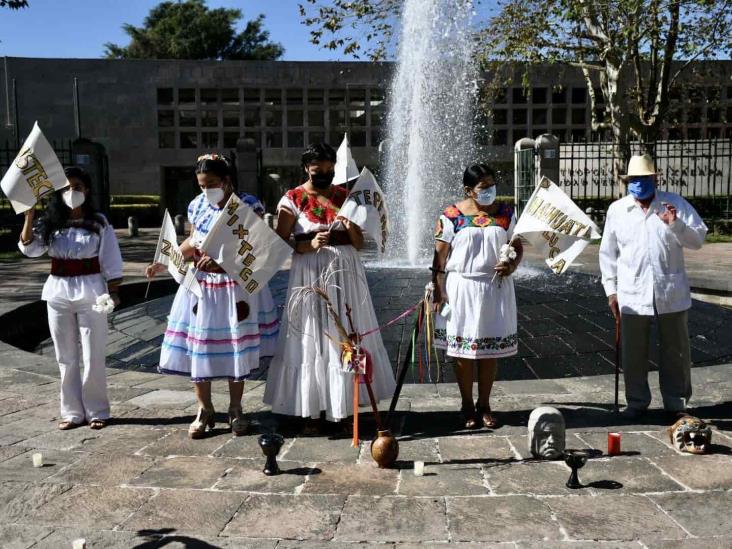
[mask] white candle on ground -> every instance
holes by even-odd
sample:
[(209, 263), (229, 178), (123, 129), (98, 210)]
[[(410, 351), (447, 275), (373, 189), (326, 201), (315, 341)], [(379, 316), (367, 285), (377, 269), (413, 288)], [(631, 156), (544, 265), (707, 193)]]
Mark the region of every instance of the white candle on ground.
[(83, 539), (77, 539), (72, 542), (73, 543), (72, 548), (75, 549), (86, 549), (86, 540), (82, 538)]
[(415, 461), (414, 464), (414, 472), (415, 476), (423, 476), (424, 474), (424, 462), (422, 461)]
[(43, 465), (43, 457), (41, 453), (34, 453), (32, 456), (33, 467), (42, 467)]

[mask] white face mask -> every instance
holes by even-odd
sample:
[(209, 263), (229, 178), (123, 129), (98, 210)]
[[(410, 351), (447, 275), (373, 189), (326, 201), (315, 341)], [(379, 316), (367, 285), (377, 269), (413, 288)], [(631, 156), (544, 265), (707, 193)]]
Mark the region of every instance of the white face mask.
[(495, 201), (497, 193), (495, 185), (484, 189), (482, 189), (476, 193), (476, 201), (481, 205), (486, 206), (491, 205)]
[(71, 189), (66, 189), (62, 194), (62, 199), (65, 204), (72, 210), (77, 208), (81, 206), (85, 201), (85, 195), (83, 192)]
[(225, 194), (223, 188), (207, 188), (203, 190), (203, 191), (207, 199), (211, 205), (217, 207), (220, 202), (224, 199)]

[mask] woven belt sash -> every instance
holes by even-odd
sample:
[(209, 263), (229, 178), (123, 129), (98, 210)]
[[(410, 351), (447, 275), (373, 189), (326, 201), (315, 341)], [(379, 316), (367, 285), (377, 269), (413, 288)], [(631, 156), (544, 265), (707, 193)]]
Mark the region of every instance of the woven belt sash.
[(78, 276), (97, 274), (101, 272), (99, 257), (93, 257), (82, 259), (68, 259), (52, 258), (51, 269), (51, 274), (55, 276), (65, 277)]

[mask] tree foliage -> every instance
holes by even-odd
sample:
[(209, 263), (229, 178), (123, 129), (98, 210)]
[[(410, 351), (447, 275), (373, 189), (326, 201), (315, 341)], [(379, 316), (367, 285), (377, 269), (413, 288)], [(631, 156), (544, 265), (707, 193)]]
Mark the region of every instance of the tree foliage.
[[(729, 57), (732, 46), (732, 0), (499, 0), (493, 10), (480, 10), (485, 16), (476, 23), (476, 39), (478, 56), (494, 85), (502, 85), (516, 78), (518, 67), (525, 84), (529, 83), (530, 65), (540, 63), (560, 63), (578, 68), (585, 78), (592, 105), (593, 130), (610, 129), (615, 143), (626, 144), (631, 138), (651, 142), (656, 140), (668, 111), (670, 92), (699, 65), (694, 61)], [(332, 49), (341, 49), (347, 53), (367, 55), (373, 59), (383, 57), (388, 42), (392, 40), (403, 0), (306, 0), (300, 7), (304, 23), (311, 26), (311, 42)]]
[(6, 7), (15, 10), (28, 7), (28, 0), (0, 0), (0, 7)]
[(247, 22), (243, 31), (237, 33), (237, 24), (242, 17), (242, 10), (222, 8), (209, 9), (204, 0), (186, 0), (178, 2), (165, 1), (153, 8), (145, 19), (142, 27), (125, 24), (123, 28), (132, 40), (126, 47), (110, 43), (105, 44), (107, 57), (129, 59), (197, 59), (272, 60), (280, 58), (284, 52), (282, 45), (269, 41), (269, 34), (264, 28), (264, 14)]

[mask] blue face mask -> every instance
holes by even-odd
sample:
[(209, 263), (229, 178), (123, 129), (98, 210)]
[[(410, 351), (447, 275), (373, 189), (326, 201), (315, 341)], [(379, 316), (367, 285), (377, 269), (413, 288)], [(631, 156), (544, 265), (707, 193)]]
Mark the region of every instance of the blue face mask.
[(636, 199), (643, 200), (650, 198), (655, 193), (655, 185), (653, 180), (653, 176), (634, 176), (630, 178), (628, 186), (628, 193)]
[(495, 184), (493, 186), (477, 191), (476, 196), (476, 201), (481, 205), (486, 206), (490, 205), (495, 201), (497, 193)]

